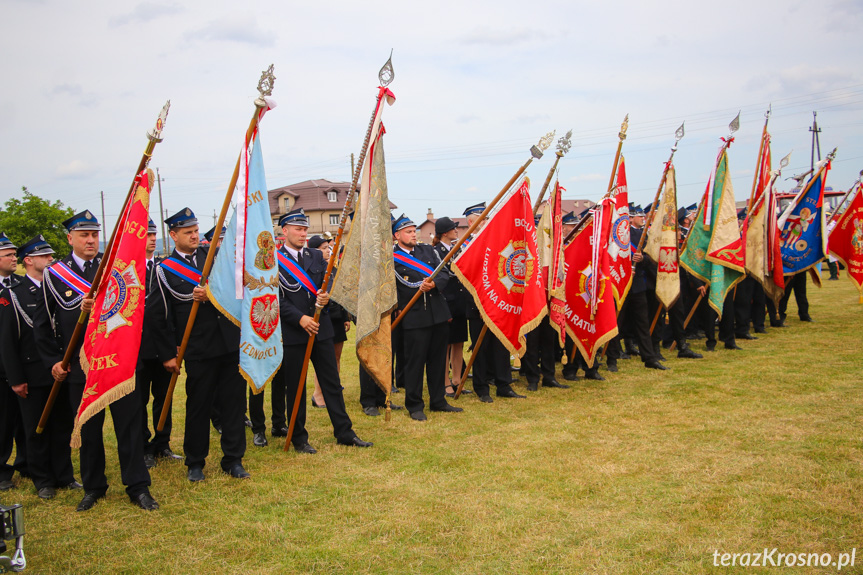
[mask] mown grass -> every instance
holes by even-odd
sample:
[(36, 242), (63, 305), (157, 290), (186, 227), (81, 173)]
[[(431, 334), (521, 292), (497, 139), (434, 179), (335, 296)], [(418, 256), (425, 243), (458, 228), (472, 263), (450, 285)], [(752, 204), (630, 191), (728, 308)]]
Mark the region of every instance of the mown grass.
[[(763, 572), (759, 569), (713, 567), (713, 552), (755, 552), (776, 546), (782, 552), (842, 553), (858, 546), (857, 567), (842, 572), (860, 572), (863, 564), (863, 399), (860, 392), (863, 307), (847, 278), (809, 290), (814, 325), (798, 322), (792, 300), (787, 329), (772, 329), (757, 341), (739, 342), (744, 351), (721, 350), (695, 361), (669, 358), (667, 372), (646, 371), (634, 360), (620, 362), (621, 370), (603, 382), (576, 381), (570, 390), (542, 389), (525, 400), (498, 400), (488, 406), (467, 395), (458, 402), (464, 414), (431, 414), (423, 425), (396, 411), (391, 422), (365, 416), (359, 408), (356, 363), (350, 341), (345, 348), (343, 370), (349, 412), (361, 438), (376, 442), (369, 450), (336, 446), (325, 411), (309, 408), (310, 442), (320, 450), (315, 457), (282, 452), (279, 439), (262, 449), (249, 445), (244, 463), (253, 476), (250, 481), (235, 481), (217, 471), (218, 436), (213, 432), (206, 482), (188, 484), (183, 464), (161, 464), (152, 472), (153, 492), (162, 509), (149, 514), (130, 505), (122, 489), (112, 433), (107, 433), (110, 489), (108, 497), (87, 514), (73, 511), (80, 494), (63, 492), (54, 500), (42, 503), (23, 481), (13, 495), (26, 509), (29, 573), (610, 573), (658, 573)], [(181, 385), (175, 408), (173, 447), (181, 451), (184, 399)], [(782, 573), (811, 573), (813, 568), (784, 568)]]

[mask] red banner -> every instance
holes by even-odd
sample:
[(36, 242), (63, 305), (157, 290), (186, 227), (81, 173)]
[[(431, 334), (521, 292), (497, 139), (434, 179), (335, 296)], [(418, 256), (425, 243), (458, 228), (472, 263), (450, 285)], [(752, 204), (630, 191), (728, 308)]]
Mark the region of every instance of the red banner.
[(863, 186), (861, 186), (843, 214), (838, 220), (829, 237), (828, 251), (845, 265), (847, 274), (861, 294), (861, 303), (863, 303)]
[(80, 447), (82, 425), (113, 402), (135, 390), (135, 372), (142, 333), (145, 297), (146, 253), (150, 188), (155, 176), (150, 169), (138, 175), (134, 193), (118, 224), (117, 235), (106, 258), (106, 265), (88, 323), (81, 351), (80, 361), (87, 380), (76, 418), (72, 438), (72, 447)]
[(562, 193), (566, 190), (560, 186), (559, 181), (555, 183), (555, 189), (550, 198), (548, 208), (552, 216), (551, 221), (551, 256), (547, 273), (548, 277), (549, 314), (550, 324), (557, 333), (562, 346), (565, 342), (565, 330), (566, 322), (564, 313), (565, 281), (563, 253), (562, 208), (561, 202)]
[(608, 240), (608, 250), (610, 257), (610, 279), (615, 299), (619, 302), (618, 307), (622, 306), (632, 282), (632, 269), (630, 231), (630, 224), (628, 208), (628, 193), (624, 159), (621, 155), (617, 176), (617, 184), (612, 194), (614, 212), (612, 218)]
[(606, 198), (596, 209), (590, 222), (584, 225), (565, 249), (564, 254), (567, 280), (565, 313), (567, 324), (567, 333), (572, 337), (589, 366), (593, 366), (597, 349), (618, 334), (617, 319), (610, 274), (611, 258), (608, 248), (609, 233), (615, 209), (613, 200)]
[(453, 261), (452, 268), (465, 287), (470, 291), (485, 323), (511, 353), (522, 356), (526, 349), (525, 334), (533, 330), (547, 313), (545, 288), (537, 256), (537, 238), (529, 192), (529, 180), (523, 177), (510, 189), (491, 214), (489, 220), (465, 250)]

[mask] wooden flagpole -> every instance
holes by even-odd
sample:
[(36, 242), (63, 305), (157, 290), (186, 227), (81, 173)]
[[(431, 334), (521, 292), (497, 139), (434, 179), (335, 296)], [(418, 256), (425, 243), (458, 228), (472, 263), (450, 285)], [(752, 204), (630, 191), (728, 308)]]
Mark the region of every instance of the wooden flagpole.
[[(119, 225), (137, 187), (139, 174), (148, 167), (152, 154), (157, 143), (162, 141), (161, 135), (170, 107), (170, 99), (163, 107), (158, 117), (154, 128), (147, 132), (148, 143), (143, 154), (124, 202), (120, 217), (115, 224), (111, 237), (105, 247), (107, 256), (102, 259), (90, 288), (86, 296), (87, 300), (94, 298), (98, 290), (105, 269), (113, 267), (113, 246), (116, 238)], [(62, 369), (67, 370), (71, 361), (79, 340), (83, 336), (89, 313), (82, 310), (67, 346), (61, 364)], [(41, 434), (44, 430), (60, 389), (61, 380), (55, 380), (36, 429), (37, 434)]]
[[(538, 144), (531, 147), (530, 151), (532, 156), (521, 166), (500, 191), (492, 200), (481, 214), (454, 245), (428, 278), (429, 281), (433, 280), (436, 276), (454, 256), (469, 237), (485, 219), (498, 202), (533, 161), (542, 157), (543, 153), (550, 145), (555, 132), (550, 132), (540, 139)], [(418, 289), (412, 298), (392, 322), (391, 330), (392, 332), (422, 295), (422, 291)]]
[(747, 204), (747, 214), (751, 211), (758, 182), (761, 176), (762, 161), (765, 150), (765, 140), (767, 136), (767, 130), (769, 119), (772, 109), (772, 104), (765, 113), (765, 119), (762, 133), (754, 178), (749, 200)]
[[(254, 100), (255, 111), (245, 134), (243, 150), (247, 148), (250, 140), (258, 124), (261, 112), (267, 105), (264, 97), (272, 94), (275, 77), (273, 73), (274, 66), (270, 65), (268, 69), (263, 71), (257, 87), (260, 96)], [(225, 219), (233, 197), (239, 175), (239, 170), (243, 152), (241, 151), (227, 189), (221, 210), (216, 222), (215, 230), (221, 230), (224, 225)], [(181, 367), (191, 334), (201, 302), (194, 300), (192, 305), (176, 360), (178, 371)], [(179, 373), (174, 371), (171, 378), (158, 425), (157, 430), (162, 431), (171, 408), (172, 399)], [(213, 244), (208, 251), (198, 287), (205, 287), (217, 252)], [(216, 238), (220, 232), (215, 231)]]
[[(547, 189), (560, 160), (571, 148), (570, 139), (573, 130), (569, 130), (565, 136), (559, 139), (556, 153), (556, 158), (549, 172), (532, 211), (535, 217)], [(455, 394), (453, 399), (459, 399), (463, 391), (467, 377), (474, 363), (480, 347), (488, 330), (488, 326), (484, 324), (474, 344), (470, 358), (462, 372)], [(494, 200), (494, 203), (500, 200), (503, 194), (533, 159), (532, 157), (510, 181)], [(484, 219), (484, 215), (494, 204), (493, 204), (474, 222), (475, 226)], [(458, 245), (449, 252), (448, 256), (457, 251)], [(551, 133), (545, 137), (548, 138), (555, 133)], [(470, 230), (464, 236), (469, 237)], [(541, 150), (547, 149), (547, 144)], [(419, 293), (413, 299), (418, 299)], [(534, 153), (534, 146), (530, 153)], [(539, 142), (542, 145), (544, 139)]]
[[(325, 274), (323, 284), (318, 293), (328, 292), (330, 286), (332, 273), (335, 263), (338, 258), (338, 253), (345, 226), (353, 205), (358, 183), (365, 161), (377, 112), (385, 92), (381, 89), (378, 95), (352, 178), (352, 182), (340, 218), (338, 231), (333, 243), (332, 249)], [(316, 337), (313, 333), (308, 339), (296, 395), (294, 400), (286, 438), (283, 450), (289, 451), (300, 404), (305, 387), (309, 362)], [(381, 88), (386, 88), (394, 78), (394, 71), (391, 60), (392, 52), (390, 57), (380, 70), (378, 75)], [(319, 321), (323, 308), (316, 304), (314, 319), (315, 324)]]

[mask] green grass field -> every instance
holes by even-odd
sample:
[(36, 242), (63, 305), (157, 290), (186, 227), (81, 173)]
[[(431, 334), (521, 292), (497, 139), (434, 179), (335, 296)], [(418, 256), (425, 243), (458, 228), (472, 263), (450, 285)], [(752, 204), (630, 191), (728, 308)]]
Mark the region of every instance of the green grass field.
[[(841, 281), (808, 290), (815, 324), (799, 323), (792, 297), (786, 329), (771, 329), (757, 341), (739, 342), (744, 351), (717, 351), (700, 360), (678, 360), (667, 352), (669, 372), (646, 371), (637, 360), (620, 361), (621, 371), (600, 382), (579, 380), (568, 390), (541, 389), (524, 400), (498, 400), (487, 406), (471, 395), (460, 398), (461, 414), (430, 413), (428, 423), (412, 422), (402, 410), (389, 421), (365, 416), (359, 407), (354, 348), (346, 344), (343, 369), (346, 401), (359, 436), (376, 444), (367, 450), (337, 446), (325, 411), (309, 408), (310, 441), (320, 452), (313, 456), (282, 452), (279, 439), (264, 449), (252, 447), (250, 430), (245, 464), (253, 479), (232, 480), (218, 470), (218, 435), (213, 432), (206, 482), (192, 485), (185, 478), (185, 465), (161, 463), (152, 471), (152, 492), (162, 509), (148, 514), (130, 504), (123, 491), (110, 424), (105, 425), (111, 490), (89, 513), (74, 512), (81, 493), (62, 491), (54, 501), (39, 501), (29, 481), (2, 496), (5, 503), (22, 502), (26, 509), (28, 573), (698, 573), (761, 573), (778, 568), (713, 567), (714, 552), (743, 553), (775, 548), (782, 553), (849, 553), (857, 546), (856, 566), (842, 573), (863, 573), (863, 413), (861, 339), (862, 309), (856, 292), (843, 272)], [(182, 451), (183, 397), (181, 385), (174, 409), (173, 448)], [(834, 572), (837, 568), (781, 567), (781, 573)], [(523, 378), (514, 387), (526, 394)]]

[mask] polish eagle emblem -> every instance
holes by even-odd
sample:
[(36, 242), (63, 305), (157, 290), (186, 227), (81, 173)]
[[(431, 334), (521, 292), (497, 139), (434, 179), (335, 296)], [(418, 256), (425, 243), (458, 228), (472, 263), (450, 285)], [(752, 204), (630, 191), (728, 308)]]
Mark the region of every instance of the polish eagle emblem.
[(279, 304), (276, 294), (266, 294), (252, 299), (250, 310), (250, 322), (255, 333), (259, 335), (263, 340), (267, 340), (274, 332), (279, 322)]

